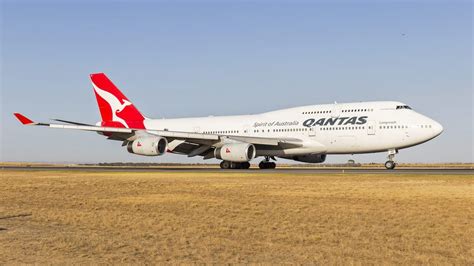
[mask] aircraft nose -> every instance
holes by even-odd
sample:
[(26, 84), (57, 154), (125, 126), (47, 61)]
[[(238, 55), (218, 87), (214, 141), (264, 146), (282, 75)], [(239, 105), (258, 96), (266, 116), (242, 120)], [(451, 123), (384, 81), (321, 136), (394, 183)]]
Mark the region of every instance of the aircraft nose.
[(444, 130), (443, 126), (439, 123), (433, 120), (433, 128), (432, 126), (433, 132), (435, 135), (436, 136), (440, 135)]

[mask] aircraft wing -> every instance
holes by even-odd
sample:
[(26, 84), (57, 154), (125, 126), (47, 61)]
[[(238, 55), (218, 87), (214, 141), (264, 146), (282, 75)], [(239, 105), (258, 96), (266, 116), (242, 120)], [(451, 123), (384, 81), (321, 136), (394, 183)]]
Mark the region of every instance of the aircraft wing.
[[(15, 117), (24, 125), (35, 126), (45, 126), (55, 128), (78, 130), (96, 132), (106, 136), (112, 140), (131, 141), (139, 136), (148, 135), (154, 135), (167, 138), (170, 144), (173, 140), (178, 140), (201, 147), (209, 146), (209, 148), (214, 147), (226, 140), (231, 140), (250, 143), (255, 145), (272, 146), (279, 146), (283, 148), (298, 147), (303, 146), (301, 139), (287, 138), (271, 138), (257, 137), (237, 136), (227, 135), (207, 134), (191, 132), (172, 131), (162, 130), (154, 130), (112, 127), (105, 127), (86, 124), (63, 120), (55, 120), (70, 124), (63, 124), (41, 123), (35, 122), (20, 113), (14, 113)], [(194, 150), (194, 153), (199, 152)]]

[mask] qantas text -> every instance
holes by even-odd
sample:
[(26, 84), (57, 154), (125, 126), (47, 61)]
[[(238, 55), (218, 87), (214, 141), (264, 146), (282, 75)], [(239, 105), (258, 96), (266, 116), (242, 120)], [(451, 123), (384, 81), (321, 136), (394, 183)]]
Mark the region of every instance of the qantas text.
[(317, 125), (321, 126), (336, 125), (361, 125), (367, 123), (367, 116), (362, 116), (358, 117), (349, 117), (327, 118), (322, 118), (318, 120), (317, 120), (313, 118), (308, 119), (303, 122), (303, 126), (308, 127), (312, 127)]

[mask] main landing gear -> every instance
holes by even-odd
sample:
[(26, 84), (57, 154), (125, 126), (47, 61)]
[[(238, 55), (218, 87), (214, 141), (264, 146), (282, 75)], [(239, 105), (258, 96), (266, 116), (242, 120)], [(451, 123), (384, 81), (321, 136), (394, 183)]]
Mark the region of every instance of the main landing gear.
[(250, 167), (250, 163), (248, 162), (238, 162), (222, 161), (220, 164), (220, 168), (223, 169), (249, 169)]
[(388, 160), (385, 164), (386, 169), (392, 170), (393, 169), (396, 167), (396, 163), (393, 160), (395, 156), (398, 152), (399, 151), (395, 149), (392, 149), (388, 150)]
[[(223, 169), (249, 169), (251, 165), (250, 164), (249, 162), (238, 162), (222, 161), (220, 164), (220, 168)], [(275, 158), (270, 156), (266, 156), (264, 160), (259, 163), (259, 168), (262, 169), (275, 169), (276, 167), (276, 163), (270, 161), (270, 159), (276, 160)]]
[(262, 169), (275, 169), (276, 167), (276, 163), (272, 162), (270, 162), (270, 158), (272, 157), (266, 156), (265, 155), (265, 159), (259, 163), (259, 168)]

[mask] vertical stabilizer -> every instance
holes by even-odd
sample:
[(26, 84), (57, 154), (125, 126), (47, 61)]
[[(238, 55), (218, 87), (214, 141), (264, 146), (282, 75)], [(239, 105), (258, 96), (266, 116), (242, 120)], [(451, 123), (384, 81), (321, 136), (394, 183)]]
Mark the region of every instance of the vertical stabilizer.
[(133, 104), (129, 100), (110, 80), (104, 73), (96, 73), (90, 75), (92, 83), (94, 89), (102, 120), (102, 126), (145, 129), (144, 122), (145, 118)]

